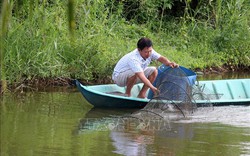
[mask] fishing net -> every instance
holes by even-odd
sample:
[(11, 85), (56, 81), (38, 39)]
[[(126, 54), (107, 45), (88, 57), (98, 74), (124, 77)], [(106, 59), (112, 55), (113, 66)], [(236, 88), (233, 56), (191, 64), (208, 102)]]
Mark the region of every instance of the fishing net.
[(198, 85), (200, 84), (196, 80), (196, 74), (190, 70), (183, 67), (175, 68), (171, 68), (163, 65), (158, 68), (158, 76), (154, 82), (154, 86), (158, 88), (160, 94), (156, 95), (153, 95), (152, 91), (149, 91), (148, 98), (151, 99), (147, 105), (142, 109), (130, 115), (139, 119), (156, 118), (166, 119), (173, 120), (177, 120), (181, 118), (186, 117), (198, 109), (197, 101), (202, 100), (202, 104), (199, 103), (199, 107), (208, 107), (212, 108), (213, 104), (209, 101), (212, 99), (218, 99), (222, 95), (214, 94), (203, 86)]
[(209, 88), (204, 85), (206, 84), (200, 84), (198, 80), (195, 85), (194, 84), (192, 88), (193, 92), (192, 90), (193, 94), (192, 92), (193, 99), (196, 103), (197, 102), (201, 100), (204, 101), (198, 105), (201, 107), (212, 107), (213, 105), (212, 106), (211, 100), (215, 100), (219, 99), (224, 95), (221, 93), (216, 93), (216, 94), (209, 89)]
[(171, 126), (170, 121), (174, 121), (189, 117), (191, 115), (199, 108), (206, 108), (206, 110), (213, 109), (213, 106), (210, 100), (219, 99), (223, 94), (215, 94), (211, 91), (203, 84), (199, 84), (199, 81), (196, 80), (196, 75), (194, 72), (183, 67), (175, 68), (171, 68), (163, 65), (158, 68), (158, 75), (153, 85), (157, 87), (160, 93), (155, 96), (151, 90), (148, 94), (148, 99), (152, 99), (148, 103), (144, 108), (129, 114), (124, 115), (115, 117), (107, 118), (103, 118), (99, 120), (90, 121), (90, 120), (84, 122), (84, 126), (81, 127), (81, 129), (86, 130), (86, 129), (90, 130), (94, 129), (103, 130), (118, 130), (116, 131), (125, 130), (155, 131), (171, 130)]

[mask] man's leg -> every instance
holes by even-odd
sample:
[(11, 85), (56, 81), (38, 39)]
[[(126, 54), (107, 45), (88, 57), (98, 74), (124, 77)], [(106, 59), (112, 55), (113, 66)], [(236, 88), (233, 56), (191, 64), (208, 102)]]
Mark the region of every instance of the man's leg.
[(115, 77), (114, 75), (113, 79), (116, 84), (121, 87), (125, 87), (126, 85), (126, 90), (125, 94), (128, 94), (126, 95), (131, 96), (131, 91), (133, 87), (136, 82), (137, 78), (133, 71), (132, 70), (129, 70), (125, 71), (121, 73), (117, 76)]
[[(158, 71), (155, 67), (155, 70), (148, 76), (148, 80), (152, 83), (154, 82), (157, 76), (158, 72)], [(149, 87), (144, 84), (143, 87), (138, 95), (139, 98), (145, 98), (146, 97), (146, 93)]]
[(133, 76), (127, 79), (127, 83), (126, 86), (127, 86), (126, 90), (126, 94), (129, 96), (131, 96), (131, 91), (133, 87), (136, 82), (137, 78), (136, 75)]

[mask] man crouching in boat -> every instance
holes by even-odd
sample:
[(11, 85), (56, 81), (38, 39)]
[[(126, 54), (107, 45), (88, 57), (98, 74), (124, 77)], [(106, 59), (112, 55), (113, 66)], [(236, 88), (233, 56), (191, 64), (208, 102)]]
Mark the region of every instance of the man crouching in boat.
[(122, 87), (126, 86), (126, 94), (131, 97), (131, 92), (132, 88), (136, 83), (140, 83), (140, 82), (144, 83), (143, 87), (138, 95), (139, 98), (146, 98), (146, 93), (149, 87), (153, 92), (154, 94), (158, 94), (158, 89), (152, 85), (152, 84), (156, 78), (158, 73), (158, 71), (156, 67), (148, 67), (148, 66), (153, 60), (157, 60), (167, 66), (171, 66), (173, 68), (180, 66), (174, 62), (172, 62), (166, 58), (167, 57), (162, 56), (153, 49), (153, 45), (151, 40), (147, 38), (141, 38), (137, 43), (137, 49), (136, 49), (122, 57), (118, 62), (115, 67), (112, 76), (112, 78), (117, 85)]

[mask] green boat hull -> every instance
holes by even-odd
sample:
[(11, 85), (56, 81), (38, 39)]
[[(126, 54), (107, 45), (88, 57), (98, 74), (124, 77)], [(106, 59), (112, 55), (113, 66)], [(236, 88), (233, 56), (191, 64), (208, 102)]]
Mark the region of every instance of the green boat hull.
[[(136, 98), (139, 92), (142, 87), (142, 84), (138, 84), (133, 87), (132, 92), (132, 97), (126, 97), (124, 93), (125, 93), (125, 87), (120, 87), (114, 84), (99, 85), (87, 86), (83, 85), (77, 80), (74, 81), (78, 89), (87, 101), (95, 107), (100, 108), (142, 108), (146, 106), (150, 99), (146, 99)], [(229, 79), (227, 80), (219, 80), (199, 81), (199, 86), (204, 87), (209, 90), (211, 94), (218, 95), (223, 95), (214, 99), (208, 101), (215, 106), (236, 105), (250, 105), (250, 79)], [(197, 106), (201, 106), (208, 103), (207, 99), (201, 99), (197, 100), (193, 99)]]

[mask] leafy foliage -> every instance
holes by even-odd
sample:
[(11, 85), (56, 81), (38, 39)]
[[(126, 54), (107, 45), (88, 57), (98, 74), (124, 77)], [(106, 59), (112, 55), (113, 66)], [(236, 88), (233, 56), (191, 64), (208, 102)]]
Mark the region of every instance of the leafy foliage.
[(89, 81), (98, 80), (103, 82), (108, 79), (112, 73), (114, 65), (123, 55), (136, 48), (136, 43), (139, 38), (143, 36), (147, 36), (153, 40), (155, 49), (162, 54), (184, 66), (194, 68), (204, 68), (212, 66), (219, 66), (226, 64), (237, 66), (250, 66), (250, 30), (249, 24), (250, 10), (250, 3), (246, 0), (231, 0), (227, 1), (221, 0), (212, 1), (198, 0), (102, 0), (95, 1), (89, 0), (80, 0), (56, 1), (45, 0), (32, 3), (32, 1), (18, 1), (11, 2), (12, 13), (9, 24), (6, 38), (2, 41), (5, 52), (4, 61), (6, 77), (9, 83), (22, 81), (24, 79), (31, 79), (35, 77), (60, 77), (79, 78)]

